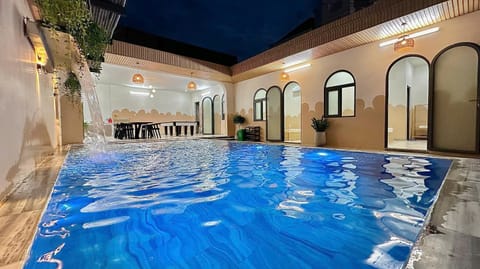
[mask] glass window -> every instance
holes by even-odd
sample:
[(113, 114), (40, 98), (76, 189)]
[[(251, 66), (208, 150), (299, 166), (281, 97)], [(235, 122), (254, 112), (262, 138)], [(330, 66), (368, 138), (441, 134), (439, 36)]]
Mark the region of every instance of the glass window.
[(254, 98), (254, 120), (257, 121), (264, 121), (266, 118), (266, 90), (264, 89), (260, 89), (256, 91)]
[(341, 103), (342, 111), (342, 116), (355, 116), (354, 111), (355, 105), (354, 107), (355, 94), (354, 90), (355, 90), (354, 86), (350, 86), (352, 87), (348, 87), (342, 88), (342, 105)]
[(222, 95), (221, 106), (221, 110), (222, 120), (225, 120), (225, 112), (224, 108), (225, 102), (225, 95)]
[(333, 90), (328, 92), (328, 102), (329, 106), (328, 107), (328, 111), (327, 115), (332, 116), (337, 116), (339, 115), (338, 110), (338, 97), (339, 93), (337, 90)]
[(331, 75), (327, 80), (325, 87), (325, 117), (346, 117), (355, 116), (355, 82), (353, 76), (349, 72), (345, 71), (338, 71)]

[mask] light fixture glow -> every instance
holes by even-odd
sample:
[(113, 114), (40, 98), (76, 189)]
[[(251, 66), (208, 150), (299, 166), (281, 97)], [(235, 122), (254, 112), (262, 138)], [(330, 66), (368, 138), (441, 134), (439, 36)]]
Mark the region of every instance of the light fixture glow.
[(382, 47), (394, 44), (397, 42), (402, 40), (402, 37), (404, 40), (410, 38), (414, 38), (429, 34), (439, 31), (439, 27), (433, 27), (435, 28), (431, 28), (421, 31), (407, 35), (394, 39), (386, 41), (383, 42), (379, 44), (379, 47)]
[(137, 73), (133, 75), (132, 80), (133, 83), (141, 84), (144, 83), (144, 79), (142, 75), (138, 73)]
[(136, 95), (147, 96), (151, 94), (147, 92), (145, 92), (133, 91), (129, 91), (130, 94), (132, 95)]
[(150, 98), (154, 98), (154, 95), (152, 94), (150, 94)]
[(294, 66), (289, 68), (287, 68), (283, 71), (287, 73), (291, 72), (306, 68), (311, 66), (311, 64), (309, 63), (305, 64), (301, 64), (303, 65)]
[[(197, 86), (195, 82), (193, 80), (191, 81), (187, 84), (187, 89), (190, 90), (196, 90)], [(191, 72), (191, 77), (193, 77), (193, 72)]]
[(394, 44), (394, 51), (407, 51), (413, 48), (414, 46), (414, 40), (413, 38), (409, 38), (406, 36), (403, 37), (395, 43)]
[(196, 83), (194, 81), (190, 81), (187, 85), (187, 89), (192, 90), (196, 90)]
[(413, 33), (409, 35), (410, 38), (414, 38), (429, 34), (439, 31), (439, 27), (435, 27), (433, 28), (427, 29), (419, 32)]
[(156, 92), (156, 89), (152, 89), (151, 92), (154, 93)]
[(280, 76), (281, 81), (288, 81), (289, 79), (289, 74), (285, 72), (282, 72)]
[(379, 47), (383, 47), (394, 44), (396, 42), (397, 42), (398, 39), (395, 39), (391, 40), (385, 41), (379, 44)]

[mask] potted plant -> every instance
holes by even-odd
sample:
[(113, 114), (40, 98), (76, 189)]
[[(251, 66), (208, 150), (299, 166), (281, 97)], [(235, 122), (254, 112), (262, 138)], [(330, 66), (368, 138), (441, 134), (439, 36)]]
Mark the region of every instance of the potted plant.
[(239, 114), (235, 114), (233, 117), (233, 123), (237, 125), (237, 129), (238, 129), (236, 135), (237, 133), (237, 138), (239, 141), (243, 141), (244, 139), (245, 130), (243, 129), (239, 129), (241, 126), (246, 120), (246, 118)]
[(312, 119), (312, 123), (311, 125), (314, 130), (316, 131), (314, 139), (315, 146), (322, 146), (326, 144), (326, 129), (327, 129), (329, 125), (327, 119), (322, 115), (321, 119), (316, 119), (314, 116)]

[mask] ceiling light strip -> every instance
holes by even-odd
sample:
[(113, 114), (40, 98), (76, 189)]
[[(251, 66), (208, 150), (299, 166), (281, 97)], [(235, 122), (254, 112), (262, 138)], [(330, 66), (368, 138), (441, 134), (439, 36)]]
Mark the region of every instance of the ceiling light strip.
[(295, 71), (306, 68), (311, 66), (311, 64), (309, 63), (301, 65), (300, 65), (288, 68), (287, 67), (284, 71), (287, 73)]
[(433, 28), (427, 29), (419, 32), (413, 33), (409, 35), (409, 38), (414, 38), (429, 34), (439, 31), (439, 27), (435, 27)]
[(130, 91), (128, 92), (132, 95), (134, 95), (149, 96), (150, 94), (151, 93), (145, 92), (134, 91)]
[[(439, 31), (439, 27), (436, 27), (428, 29), (422, 31), (410, 34), (405, 36), (405, 38), (414, 38), (429, 34)], [(381, 43), (380, 42), (379, 47), (383, 47), (386, 46), (391, 45), (400, 40), (400, 38), (396, 38), (396, 39), (389, 40)]]

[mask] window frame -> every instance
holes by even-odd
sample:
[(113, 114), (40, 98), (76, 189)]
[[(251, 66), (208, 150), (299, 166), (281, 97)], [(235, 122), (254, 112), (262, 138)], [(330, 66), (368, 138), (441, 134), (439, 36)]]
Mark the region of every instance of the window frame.
[(225, 99), (225, 94), (222, 94), (221, 105), (221, 120), (225, 120), (225, 111), (224, 107)]
[[(352, 73), (346, 70), (339, 70), (332, 73), (326, 80), (324, 86), (324, 117), (329, 118), (341, 118), (356, 117), (356, 82), (355, 78)], [(343, 92), (343, 88), (353, 87), (354, 95), (353, 93), (354, 98), (353, 103), (353, 115), (342, 116), (343, 108), (342, 110)], [(341, 84), (333, 86), (327, 87), (328, 82), (336, 73), (344, 72), (349, 74), (353, 78), (353, 83)], [(336, 91), (338, 96), (338, 103), (337, 105), (338, 109), (338, 113), (334, 115), (328, 115), (329, 107), (329, 103), (328, 99), (329, 93)]]
[[(259, 88), (255, 93), (253, 99), (253, 120), (256, 121), (266, 121), (266, 109), (267, 91), (263, 88)], [(263, 91), (265, 92), (265, 96), (264, 98), (256, 99), (257, 94), (261, 91)], [(261, 114), (260, 112), (261, 117), (260, 119), (258, 118), (257, 117), (257, 103), (261, 105), (260, 106)]]

